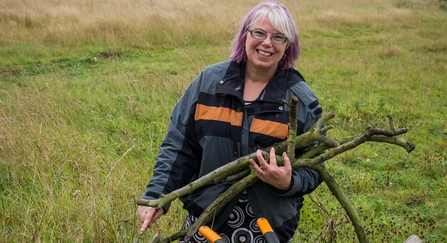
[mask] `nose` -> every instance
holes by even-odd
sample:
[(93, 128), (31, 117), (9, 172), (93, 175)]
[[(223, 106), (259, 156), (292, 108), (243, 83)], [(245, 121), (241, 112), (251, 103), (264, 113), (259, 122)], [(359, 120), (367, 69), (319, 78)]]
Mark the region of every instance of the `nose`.
[(271, 46), (272, 45), (271, 36), (267, 36), (262, 42), (263, 45), (266, 46)]

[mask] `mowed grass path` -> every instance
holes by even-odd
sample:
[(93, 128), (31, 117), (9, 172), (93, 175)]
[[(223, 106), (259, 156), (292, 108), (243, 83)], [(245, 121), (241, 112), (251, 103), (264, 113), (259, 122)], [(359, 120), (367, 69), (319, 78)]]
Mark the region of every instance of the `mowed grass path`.
[[(212, 1), (135, 1), (112, 0), (98, 1), (38, 0), (32, 3), (4, 0), (0, 7), (0, 242), (130, 242), (136, 239), (140, 224), (136, 216), (134, 199), (140, 196), (150, 176), (172, 108), (187, 86), (204, 67), (228, 58), (232, 38), (242, 18), (258, 1), (228, 1), (219, 3)], [(431, 0), (361, 1), (357, 0), (325, 1), (288, 1), (283, 1), (294, 15), (301, 38), (302, 52), (297, 67), (320, 98), (325, 112), (334, 111), (337, 117), (329, 122), (335, 127), (328, 135), (337, 138), (361, 133), (369, 122), (377, 127), (388, 128), (388, 115), (392, 115), (396, 127), (407, 127), (409, 131), (403, 138), (413, 140), (417, 149), (408, 155), (403, 149), (387, 144), (367, 143), (327, 162), (328, 169), (342, 186), (365, 221), (371, 242), (402, 242), (413, 233), (428, 242), (447, 242), (447, 124), (446, 119), (447, 97), (445, 93), (447, 86), (447, 14), (445, 1)], [(305, 199), (302, 217), (294, 242), (329, 242), (331, 229), (338, 241), (356, 242), (355, 233), (343, 210), (323, 184), (317, 191)], [(169, 212), (141, 237), (141, 242), (147, 242), (159, 228), (167, 235), (181, 228), (184, 213), (180, 202), (175, 201)]]

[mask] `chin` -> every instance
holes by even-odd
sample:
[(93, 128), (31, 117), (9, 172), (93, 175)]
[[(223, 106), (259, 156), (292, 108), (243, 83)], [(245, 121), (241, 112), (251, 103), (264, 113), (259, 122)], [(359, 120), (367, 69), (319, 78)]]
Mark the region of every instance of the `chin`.
[(269, 68), (275, 67), (276, 68), (278, 64), (276, 61), (275, 63), (271, 61), (267, 62), (261, 61), (257, 61), (252, 63), (255, 67), (264, 68), (268, 69)]

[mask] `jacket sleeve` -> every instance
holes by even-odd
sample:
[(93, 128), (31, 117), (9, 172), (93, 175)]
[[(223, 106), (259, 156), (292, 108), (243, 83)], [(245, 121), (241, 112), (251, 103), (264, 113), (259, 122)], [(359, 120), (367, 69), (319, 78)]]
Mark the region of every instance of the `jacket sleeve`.
[[(201, 160), (202, 149), (195, 137), (194, 114), (195, 106), (200, 87), (202, 73), (193, 82), (180, 99), (174, 108), (169, 121), (166, 135), (160, 149), (153, 172), (153, 175), (146, 187), (146, 191), (142, 196), (143, 199), (151, 200), (159, 198), (160, 195), (169, 193), (185, 185), (191, 181)], [(170, 204), (162, 206), (167, 213)]]
[[(298, 128), (297, 135), (307, 132), (321, 117), (323, 111), (319, 103), (318, 99), (313, 92), (305, 82), (300, 82), (292, 88), (292, 92), (299, 97), (299, 102), (297, 107), (298, 111)], [(273, 189), (277, 195), (286, 196), (302, 196), (310, 193), (318, 187), (322, 182), (318, 172), (308, 167), (300, 167), (292, 171), (292, 178), (291, 187), (288, 191), (284, 191)], [(302, 151), (297, 150), (294, 155), (298, 156), (301, 155)]]

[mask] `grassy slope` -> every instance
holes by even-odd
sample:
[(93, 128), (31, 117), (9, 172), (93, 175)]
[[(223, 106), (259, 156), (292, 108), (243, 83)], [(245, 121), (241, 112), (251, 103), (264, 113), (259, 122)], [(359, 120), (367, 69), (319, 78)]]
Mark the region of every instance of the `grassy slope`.
[[(175, 4), (169, 1), (158, 3), (105, 1), (101, 4), (79, 1), (75, 4), (61, 0), (52, 5), (42, 0), (37, 6), (21, 4), (11, 0), (0, 4), (0, 170), (0, 240), (6, 242), (44, 241), (51, 242), (131, 241), (135, 229), (139, 224), (135, 218), (133, 199), (141, 194), (150, 174), (173, 105), (193, 78), (207, 65), (227, 58), (233, 30), (244, 13), (256, 3), (252, 2), (241, 3), (239, 11), (232, 9), (232, 2), (222, 5), (190, 0)], [(387, 114), (392, 114), (397, 126), (406, 126), (410, 133), (404, 137), (413, 141), (418, 148), (410, 154), (397, 147), (381, 144), (366, 144), (328, 162), (328, 166), (366, 221), (368, 233), (373, 242), (401, 242), (411, 234), (417, 234), (427, 242), (446, 242), (447, 156), (446, 98), (447, 48), (446, 36), (447, 14), (439, 1), (372, 1), (366, 4), (361, 1), (347, 0), (336, 2), (320, 0), (315, 2), (301, 1), (284, 1), (296, 18), (302, 41), (302, 56), (297, 66), (318, 95), (325, 110), (336, 112), (337, 116), (332, 122), (335, 128), (329, 136), (340, 137), (360, 133), (368, 120), (378, 127), (387, 127)], [(296, 241), (308, 242), (328, 240), (331, 222), (339, 240), (354, 241), (355, 235), (341, 208), (324, 185), (307, 199)], [(167, 234), (181, 227), (181, 205), (176, 201), (170, 212), (144, 237), (149, 238), (155, 228), (162, 228)], [(105, 59), (95, 55), (110, 50), (120, 51), (124, 55)], [(321, 207), (310, 199), (323, 203)], [(218, 12), (220, 19), (213, 18)]]

